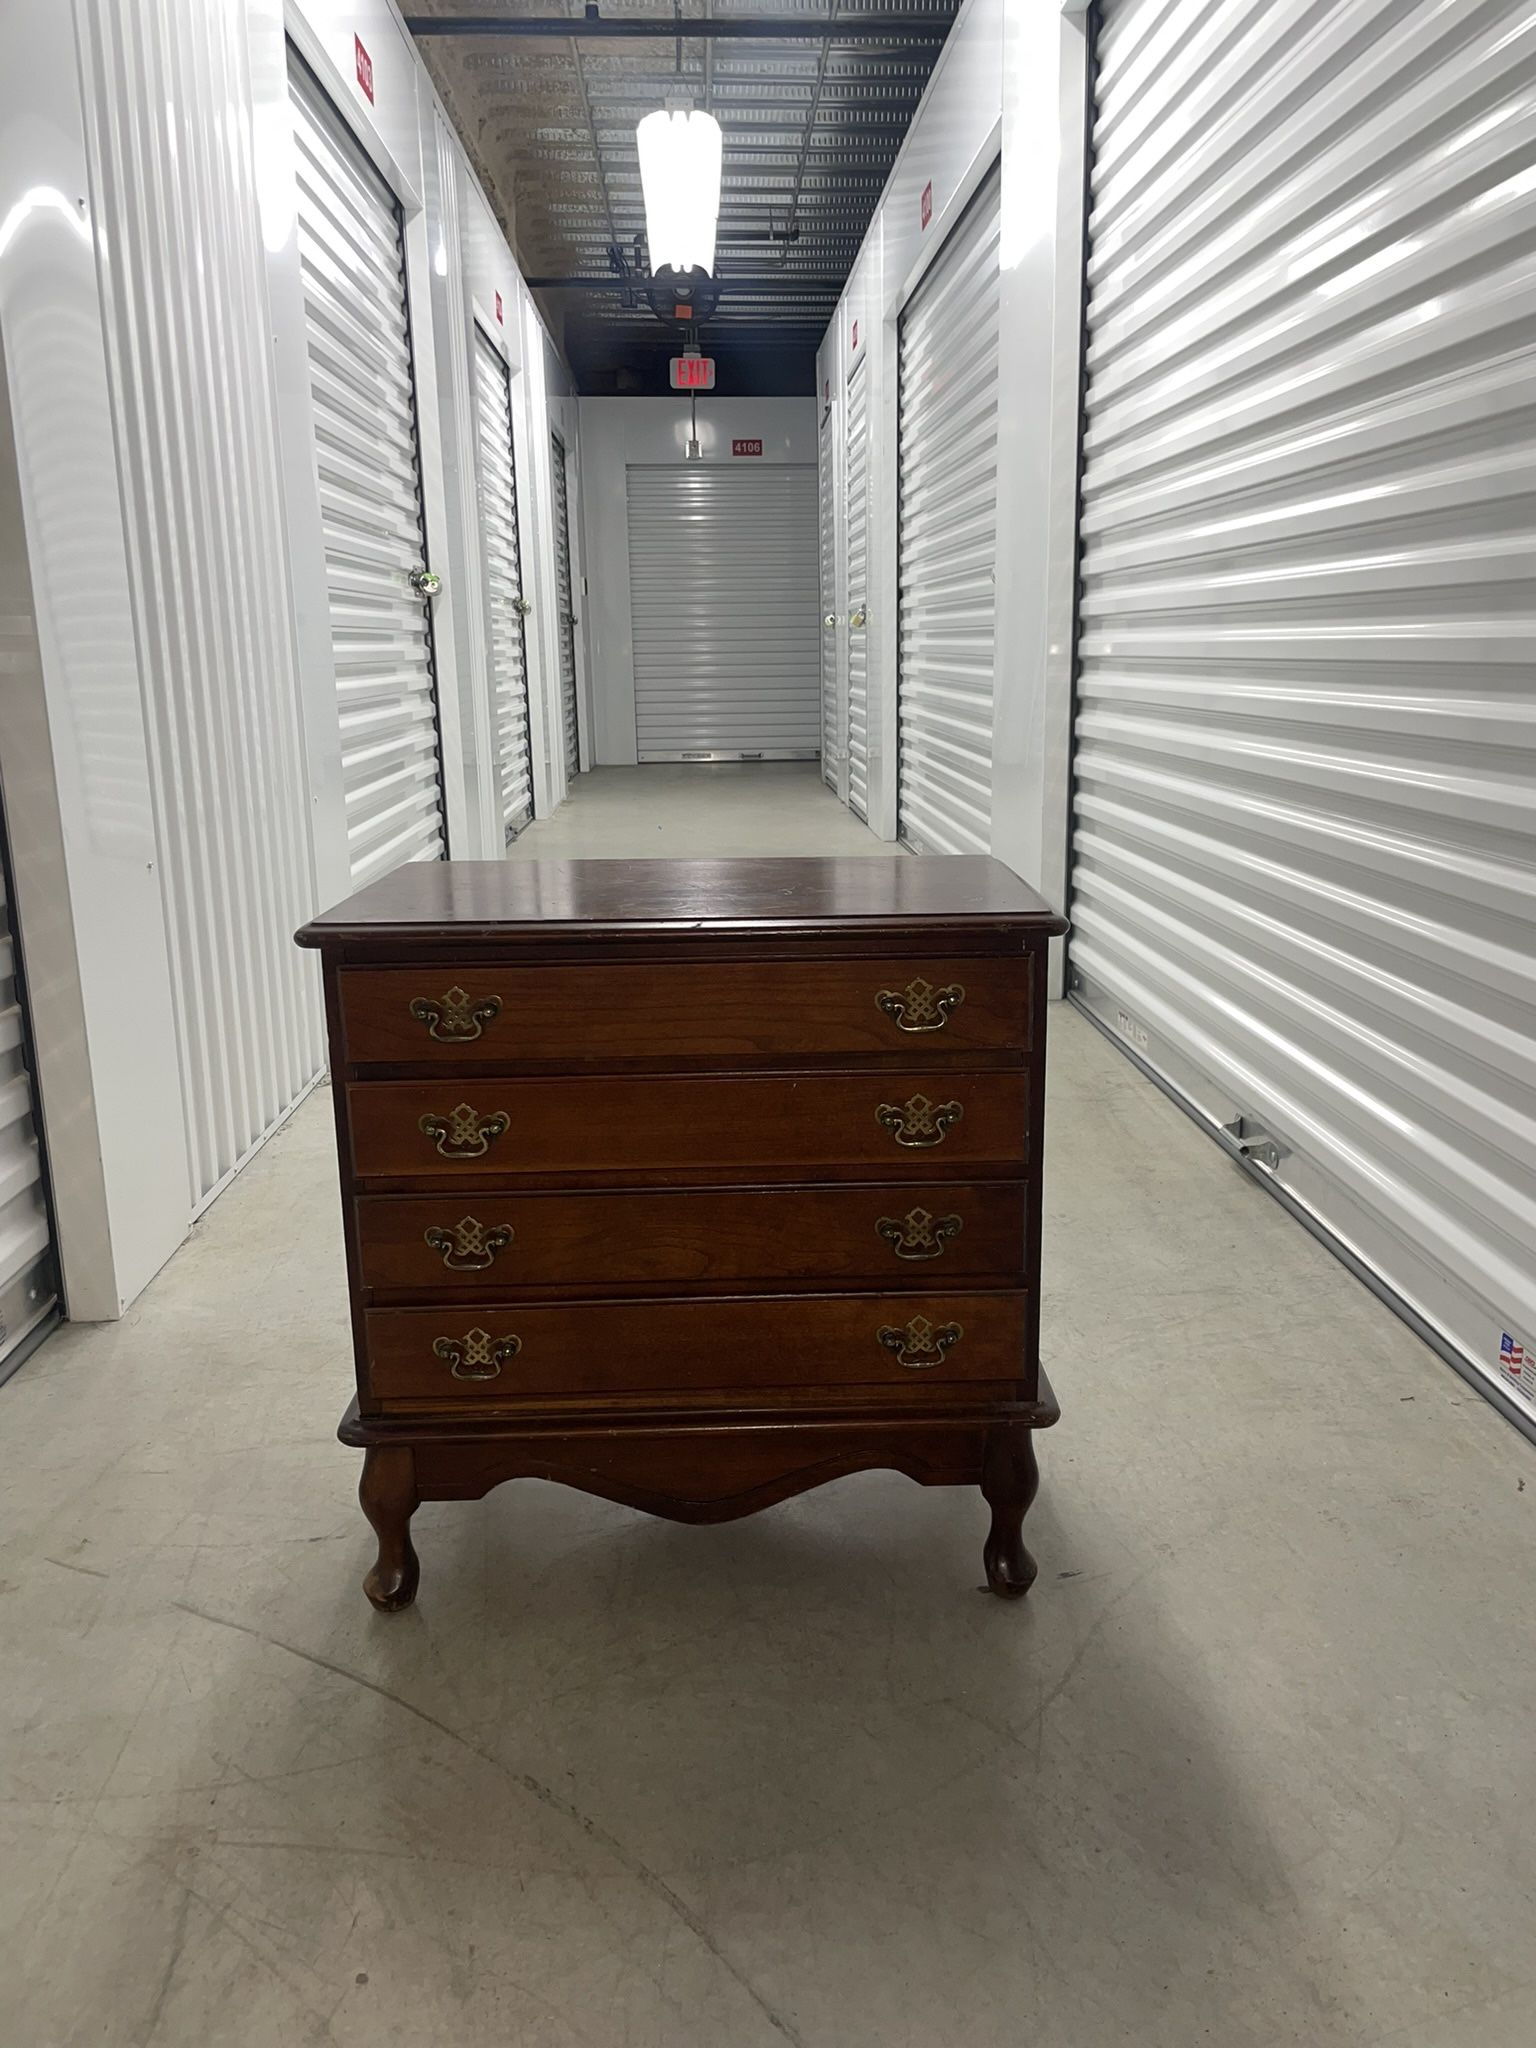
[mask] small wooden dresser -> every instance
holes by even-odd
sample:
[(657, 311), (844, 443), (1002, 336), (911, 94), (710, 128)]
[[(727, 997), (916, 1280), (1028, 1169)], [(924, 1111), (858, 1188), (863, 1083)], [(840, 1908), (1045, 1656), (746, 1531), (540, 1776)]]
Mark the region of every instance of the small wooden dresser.
[(419, 1576), (408, 1523), (420, 1499), (477, 1498), (506, 1478), (538, 1475), (678, 1520), (728, 1520), (863, 1467), (892, 1467), (925, 1484), (979, 1484), (992, 1510), (984, 1564), (993, 1591), (1021, 1595), (1036, 1574), (1020, 1532), (1037, 1480), (1031, 1432), (1057, 1420), (1037, 1345), (1047, 939), (1064, 923), (1002, 865), (981, 857), (409, 864), (299, 932), (323, 956), (358, 1389), (339, 1434), (366, 1451), (360, 1499), (379, 1541), (367, 1597), (386, 1610), (409, 1604)]

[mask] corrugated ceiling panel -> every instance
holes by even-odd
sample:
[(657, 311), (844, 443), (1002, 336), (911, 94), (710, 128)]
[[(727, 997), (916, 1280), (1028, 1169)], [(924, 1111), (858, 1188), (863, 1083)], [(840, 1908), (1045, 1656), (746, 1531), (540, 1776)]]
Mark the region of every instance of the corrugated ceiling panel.
[(1536, 485), (1536, 17), (1525, 4), (1207, 6), (1200, 0), (1123, 0), (1106, 22), (1092, 203), (1072, 965), (1079, 1000), (1218, 1124), (1244, 1117), (1275, 1142), (1274, 1178), (1344, 1241), (1475, 1370), (1536, 1416), (1500, 1346), (1536, 1343)]

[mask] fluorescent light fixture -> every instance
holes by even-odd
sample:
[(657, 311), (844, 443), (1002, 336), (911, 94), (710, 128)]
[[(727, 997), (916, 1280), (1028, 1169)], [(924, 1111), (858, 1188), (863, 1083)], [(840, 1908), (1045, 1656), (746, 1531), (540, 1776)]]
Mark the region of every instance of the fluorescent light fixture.
[(696, 269), (713, 274), (721, 179), (722, 137), (718, 120), (703, 111), (658, 110), (638, 123), (637, 140), (651, 264), (656, 273), (665, 266), (679, 272)]

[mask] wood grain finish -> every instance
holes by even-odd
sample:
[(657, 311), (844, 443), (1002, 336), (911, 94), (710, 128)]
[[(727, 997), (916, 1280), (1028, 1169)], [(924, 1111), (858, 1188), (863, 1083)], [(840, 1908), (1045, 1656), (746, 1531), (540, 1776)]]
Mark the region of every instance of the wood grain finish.
[(487, 1060), (508, 1064), (710, 1059), (805, 1054), (886, 1054), (929, 1064), (974, 1052), (1027, 1051), (1031, 1031), (1028, 961), (947, 955), (922, 961), (793, 959), (777, 962), (677, 964), (662, 972), (651, 964), (529, 965), (513, 974), (471, 959), (431, 963), (429, 968), (354, 968), (339, 978), (347, 1060), (474, 1072)]
[[(830, 1281), (902, 1288), (992, 1278), (997, 1285), (1020, 1284), (1029, 1203), (1025, 1185), (893, 1184), (847, 1188), (813, 1187), (579, 1194), (503, 1192), (461, 1201), (451, 1197), (361, 1197), (355, 1205), (363, 1284), (372, 1291), (429, 1292), (456, 1299), (528, 1290), (588, 1290), (596, 1277), (609, 1289), (678, 1284), (729, 1289), (746, 1282), (809, 1286)], [(931, 1258), (907, 1258), (882, 1223), (905, 1229), (913, 1216), (959, 1221)]]
[(1026, 1078), (1022, 1071), (982, 1074), (912, 1070), (872, 1075), (852, 1070), (833, 1074), (619, 1078), (485, 1078), (461, 1085), (442, 1081), (362, 1082), (348, 1089), (354, 1170), (359, 1179), (393, 1178), (457, 1186), (591, 1172), (649, 1174), (716, 1168), (788, 1171), (805, 1180), (821, 1165), (900, 1169), (907, 1153), (944, 1171), (971, 1164), (1025, 1164)]
[(493, 1301), (369, 1312), (367, 1323), (370, 1383), (379, 1401), (503, 1405), (533, 1396), (663, 1393), (686, 1389), (811, 1389), (844, 1384), (886, 1393), (974, 1380), (1016, 1381), (1023, 1353), (1027, 1302), (1023, 1294), (927, 1292), (907, 1294), (531, 1305)]
[(419, 1499), (473, 1498), (512, 1476), (540, 1475), (682, 1520), (726, 1520), (845, 1473), (884, 1464), (922, 1481), (981, 1486), (993, 1512), (984, 1561), (993, 1591), (1013, 1598), (1034, 1574), (1019, 1531), (1034, 1485), (1033, 1433), (1057, 1418), (1038, 1366), (1039, 1183), (1046, 944), (1062, 923), (997, 862), (896, 860), (414, 865), (387, 878), (298, 934), (324, 955), (359, 1396), (340, 1433), (367, 1452), (361, 1498), (379, 1545), (367, 1596), (386, 1611), (409, 1603), (419, 1575), (409, 1524)]

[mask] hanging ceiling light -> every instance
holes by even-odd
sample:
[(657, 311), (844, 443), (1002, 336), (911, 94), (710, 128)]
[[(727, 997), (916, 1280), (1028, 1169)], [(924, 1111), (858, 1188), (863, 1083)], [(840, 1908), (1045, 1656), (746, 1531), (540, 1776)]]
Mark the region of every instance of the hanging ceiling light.
[(638, 123), (637, 140), (650, 258), (653, 270), (713, 272), (721, 180), (722, 138), (719, 122), (705, 111), (668, 109), (650, 113)]

